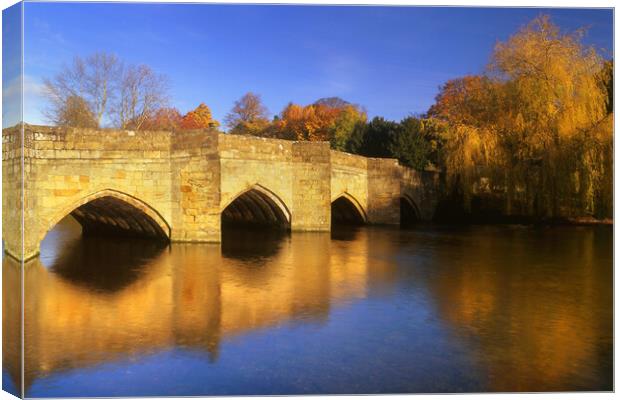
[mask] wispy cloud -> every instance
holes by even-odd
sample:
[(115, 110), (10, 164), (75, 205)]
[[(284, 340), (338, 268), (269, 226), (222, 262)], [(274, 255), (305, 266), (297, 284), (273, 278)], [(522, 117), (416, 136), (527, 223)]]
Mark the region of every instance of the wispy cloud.
[(74, 44), (65, 38), (65, 36), (56, 30), (47, 22), (35, 17), (27, 19), (25, 23), (24, 36), (24, 59), (26, 72), (32, 74), (34, 70), (37, 73), (50, 73), (57, 70), (59, 66), (62, 62), (69, 61), (75, 54), (75, 48)]
[(352, 92), (355, 88), (359, 81), (362, 64), (361, 62), (351, 55), (343, 54), (328, 57), (323, 67), (324, 77), (327, 89), (342, 94), (346, 94)]
[[(38, 18), (30, 18), (26, 20), (26, 23), (32, 24), (33, 35), (37, 35), (38, 39), (44, 42), (61, 46), (67, 46), (69, 43), (61, 33), (54, 30), (49, 23)], [(26, 28), (25, 33), (27, 34), (28, 30)]]
[(320, 60), (317, 66), (316, 74), (299, 86), (301, 91), (316, 98), (333, 96), (348, 97), (357, 91), (363, 83), (366, 72), (360, 60), (349, 54), (342, 53), (332, 55), (318, 56), (316, 60)]

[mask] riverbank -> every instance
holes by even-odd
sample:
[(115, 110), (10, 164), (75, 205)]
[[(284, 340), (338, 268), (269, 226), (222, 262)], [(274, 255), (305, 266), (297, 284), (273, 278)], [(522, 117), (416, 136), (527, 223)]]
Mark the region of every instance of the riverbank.
[(546, 218), (526, 216), (507, 216), (495, 214), (489, 214), (485, 215), (477, 214), (473, 214), (453, 215), (439, 215), (433, 221), (442, 224), (488, 225), (521, 225), (544, 226), (560, 226), (564, 225), (571, 226), (613, 226), (613, 218), (608, 218), (597, 219), (591, 216), (575, 217), (562, 217)]

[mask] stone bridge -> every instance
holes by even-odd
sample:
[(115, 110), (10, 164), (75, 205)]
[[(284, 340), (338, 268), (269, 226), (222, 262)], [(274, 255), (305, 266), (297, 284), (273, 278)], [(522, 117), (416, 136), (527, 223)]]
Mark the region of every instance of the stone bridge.
[[(432, 218), (436, 204), (438, 177), (434, 172), (419, 172), (400, 166), (395, 159), (368, 158), (331, 150), (327, 142), (300, 142), (223, 134), (212, 131), (189, 131), (185, 132), (96, 130), (25, 125), (22, 136), (19, 126), (3, 130), (3, 235), (5, 252), (18, 259), (29, 259), (38, 255), (41, 239), (64, 217), (71, 215), (82, 225), (84, 234), (96, 233), (153, 237), (158, 239), (182, 242), (220, 242), (222, 224), (253, 224), (274, 226), (294, 231), (329, 231), (334, 223), (399, 224), (403, 220)], [(23, 245), (20, 230), (24, 223)]]

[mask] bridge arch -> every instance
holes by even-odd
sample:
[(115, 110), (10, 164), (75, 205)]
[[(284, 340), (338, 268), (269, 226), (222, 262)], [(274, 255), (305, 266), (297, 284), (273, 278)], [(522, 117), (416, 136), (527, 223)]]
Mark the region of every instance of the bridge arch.
[(283, 228), (290, 229), (291, 219), (291, 214), (289, 209), (281, 197), (265, 187), (259, 184), (254, 184), (238, 193), (222, 206), (220, 212), (223, 225), (254, 225), (273, 226)]
[(347, 192), (343, 192), (335, 197), (331, 204), (332, 223), (357, 224), (363, 224), (367, 223), (367, 215), (364, 209), (358, 200), (353, 196)]
[(405, 226), (410, 225), (416, 222), (421, 220), (421, 214), (419, 209), (416, 203), (410, 195), (405, 193), (401, 195), (400, 200), (400, 222), (401, 226)]
[(147, 203), (126, 193), (111, 189), (104, 189), (88, 195), (55, 213), (44, 226), (39, 236), (39, 242), (43, 240), (47, 233), (66, 216), (71, 215), (82, 225), (83, 233), (116, 234), (122, 236), (138, 236), (170, 240), (171, 227), (162, 215)]

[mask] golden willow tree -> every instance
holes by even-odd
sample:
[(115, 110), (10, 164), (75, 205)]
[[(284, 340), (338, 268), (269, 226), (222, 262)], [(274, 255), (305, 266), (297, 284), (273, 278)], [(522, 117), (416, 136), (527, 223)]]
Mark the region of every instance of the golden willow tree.
[(451, 128), (444, 150), (444, 161), (449, 183), (462, 189), (467, 208), (474, 191), (501, 192), (505, 202), (505, 215), (518, 214), (551, 218), (589, 215), (610, 216), (612, 204), (613, 142), (613, 116), (607, 109), (609, 101), (604, 61), (595, 50), (582, 44), (583, 31), (563, 35), (546, 15), (535, 19), (504, 43), (497, 43), (485, 76), (471, 76), (447, 82), (429, 111), (430, 115), (447, 121)]

